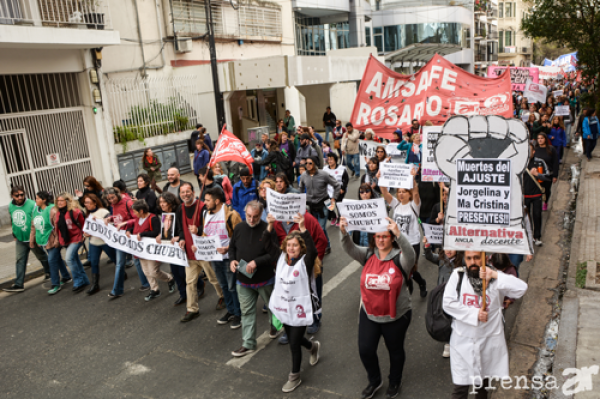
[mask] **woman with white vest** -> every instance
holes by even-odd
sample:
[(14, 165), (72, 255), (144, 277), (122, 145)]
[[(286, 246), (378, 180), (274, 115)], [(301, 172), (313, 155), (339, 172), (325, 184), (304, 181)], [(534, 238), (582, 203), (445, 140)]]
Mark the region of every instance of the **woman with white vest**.
[(274, 228), (275, 217), (269, 213), (267, 220), (269, 224), (263, 238), (266, 251), (270, 253), (272, 259), (278, 259), (277, 263), (274, 288), (270, 298), (269, 307), (272, 313), (283, 323), (289, 342), (292, 358), (292, 371), (282, 389), (283, 392), (291, 392), (301, 384), (300, 375), (302, 356), (302, 346), (310, 351), (310, 365), (314, 366), (319, 360), (320, 342), (306, 339), (305, 334), (307, 327), (313, 324), (313, 314), (320, 314), (321, 308), (316, 291), (315, 276), (321, 272), (321, 262), (318, 257), (317, 251), (310, 234), (306, 229), (304, 222), (304, 216), (300, 214), (294, 217), (294, 222), (298, 224), (299, 230), (293, 231), (284, 239), (280, 248), (277, 235)]
[[(323, 170), (335, 178), (338, 183), (340, 183), (341, 187), (339, 196), (335, 198), (336, 202), (340, 202), (344, 199), (348, 184), (349, 178), (346, 167), (343, 165), (338, 165), (338, 156), (333, 152), (327, 153), (327, 164)], [(328, 213), (328, 217), (332, 226), (339, 225), (337, 216), (335, 210)], [(330, 198), (334, 197), (334, 187), (328, 184), (327, 190)]]

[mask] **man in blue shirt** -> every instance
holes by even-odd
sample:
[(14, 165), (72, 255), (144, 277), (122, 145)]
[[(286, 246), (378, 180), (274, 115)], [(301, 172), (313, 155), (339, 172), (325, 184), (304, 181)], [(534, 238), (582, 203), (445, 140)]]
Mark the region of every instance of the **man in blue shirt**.
[(248, 202), (259, 199), (257, 186), (248, 168), (243, 168), (240, 172), (240, 181), (234, 185), (233, 189), (232, 204), (233, 208), (239, 213), (243, 220), (245, 220), (245, 207)]

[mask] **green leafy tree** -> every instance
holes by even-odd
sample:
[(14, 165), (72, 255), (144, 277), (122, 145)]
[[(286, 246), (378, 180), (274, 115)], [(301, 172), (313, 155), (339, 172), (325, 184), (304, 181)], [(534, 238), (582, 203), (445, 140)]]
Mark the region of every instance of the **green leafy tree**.
[[(521, 29), (530, 37), (541, 38), (548, 42), (554, 43), (577, 51), (578, 67), (582, 69), (584, 80), (590, 81), (600, 73), (600, 47), (597, 42), (600, 35), (600, 14), (596, 11), (600, 9), (600, 0), (530, 0), (526, 2), (531, 6), (531, 11), (522, 21)], [(590, 102), (594, 104), (596, 109), (600, 112), (600, 97), (595, 92), (591, 94)]]

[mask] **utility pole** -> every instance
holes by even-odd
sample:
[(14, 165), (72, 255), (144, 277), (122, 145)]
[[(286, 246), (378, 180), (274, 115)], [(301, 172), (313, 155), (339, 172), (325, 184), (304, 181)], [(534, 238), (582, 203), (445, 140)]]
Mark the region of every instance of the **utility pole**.
[(225, 115), (223, 97), (219, 84), (217, 65), (217, 59), (214, 34), (214, 26), (211, 7), (211, 0), (205, 0), (205, 11), (207, 23), (207, 31), (209, 42), (209, 46), (213, 87), (215, 99), (218, 132), (219, 136), (225, 123)]

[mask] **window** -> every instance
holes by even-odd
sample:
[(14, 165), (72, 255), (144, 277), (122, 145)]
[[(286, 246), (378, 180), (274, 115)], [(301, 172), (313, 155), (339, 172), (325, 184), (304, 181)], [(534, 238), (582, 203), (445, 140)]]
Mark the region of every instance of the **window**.
[(505, 5), (505, 13), (504, 17), (508, 18), (515, 17), (516, 15), (516, 3), (512, 2), (506, 2)]
[(383, 28), (379, 27), (375, 27), (374, 30), (374, 36), (375, 46), (377, 47), (378, 51), (379, 52), (383, 52)]
[(511, 31), (505, 31), (505, 47), (509, 47), (513, 45), (512, 42), (512, 38)]
[(296, 13), (296, 43), (298, 55), (307, 55), (312, 56), (325, 55), (327, 51), (339, 49), (349, 48), (349, 27), (348, 22), (335, 23), (331, 24), (320, 24), (319, 18), (312, 18), (300, 13)]
[[(412, 24), (385, 26), (383, 29), (383, 41), (385, 52), (392, 52), (416, 43), (431, 43), (454, 44), (460, 45), (466, 48), (466, 44), (463, 38), (463, 31), (469, 27), (458, 23), (423, 23), (421, 24)], [(377, 30), (382, 28), (375, 28), (375, 41), (377, 45)]]
[(366, 34), (365, 32), (366, 40), (366, 46), (371, 46), (371, 31), (370, 27), (366, 27)]
[(504, 18), (504, 4), (505, 3), (501, 2), (500, 1), (498, 9), (499, 11), (499, 18)]

